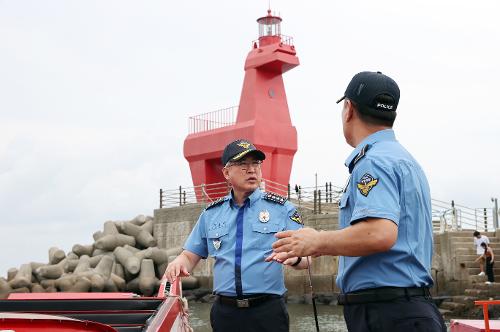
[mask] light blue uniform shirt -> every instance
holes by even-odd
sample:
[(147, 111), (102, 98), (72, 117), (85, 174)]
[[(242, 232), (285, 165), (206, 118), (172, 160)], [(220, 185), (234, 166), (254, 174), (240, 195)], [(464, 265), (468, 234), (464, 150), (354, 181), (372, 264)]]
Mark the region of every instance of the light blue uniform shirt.
[(389, 251), (362, 257), (340, 257), (337, 284), (344, 294), (358, 290), (387, 286), (400, 287), (415, 287), (432, 286), (433, 282), (430, 273), (433, 245), (430, 190), (425, 174), (414, 158), (402, 146), (396, 139), (392, 128), (374, 133), (363, 140), (347, 159), (345, 165), (350, 168), (351, 176), (339, 203), (340, 211), (339, 222), (342, 229), (368, 218), (382, 218), (392, 220), (398, 227), (398, 235), (396, 243)]
[[(265, 199), (266, 194), (257, 188), (248, 198), (243, 207), (238, 207), (234, 202), (231, 194), (225, 197), (219, 203), (207, 208), (200, 216), (198, 221), (184, 245), (184, 249), (204, 258), (209, 255), (215, 258), (213, 273), (214, 277), (214, 292), (221, 295), (236, 296), (235, 257), (237, 240), (241, 245), (241, 283), (243, 294), (247, 295), (263, 293), (282, 295), (287, 291), (284, 285), (282, 264), (275, 262), (265, 262), (264, 259), (272, 253), (272, 244), (277, 240), (274, 235), (279, 231), (288, 230), (295, 230), (301, 228), (300, 219), (293, 204), (278, 196), (274, 196), (277, 201)], [(237, 239), (237, 217), (240, 209), (244, 209), (242, 217), (243, 218), (242, 239)]]

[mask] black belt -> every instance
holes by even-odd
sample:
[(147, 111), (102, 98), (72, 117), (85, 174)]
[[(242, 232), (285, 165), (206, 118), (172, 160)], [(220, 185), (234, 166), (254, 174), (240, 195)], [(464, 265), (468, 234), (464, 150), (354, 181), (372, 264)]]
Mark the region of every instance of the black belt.
[(429, 298), (431, 297), (429, 288), (425, 287), (406, 288), (392, 287), (383, 287), (379, 288), (368, 289), (346, 294), (338, 294), (338, 305), (353, 304), (358, 304), (380, 302), (386, 302), (405, 297), (407, 298), (412, 297), (421, 296)]
[(260, 295), (253, 295), (246, 298), (240, 299), (236, 297), (232, 297), (217, 295), (217, 299), (220, 303), (233, 306), (240, 308), (245, 308), (252, 307), (265, 302), (271, 299), (281, 298), (282, 296), (271, 294), (264, 294)]

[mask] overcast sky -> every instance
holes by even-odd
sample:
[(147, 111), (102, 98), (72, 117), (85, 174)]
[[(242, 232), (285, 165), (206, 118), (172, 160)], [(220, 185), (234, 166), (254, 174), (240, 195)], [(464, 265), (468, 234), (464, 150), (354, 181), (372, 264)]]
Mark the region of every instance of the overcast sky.
[[(188, 131), (187, 117), (238, 104), (244, 75), (243, 66), (252, 41), (258, 38), (257, 18), (266, 14), (269, 1), (106, 1), (0, 0), (0, 262), (0, 276), (5, 275), (8, 268), (32, 261), (47, 262), (49, 248), (56, 245), (68, 252), (75, 243), (90, 244), (93, 231), (100, 230), (106, 220), (130, 219), (139, 214), (151, 215), (158, 206), (158, 189), (192, 185), (188, 164), (183, 157), (182, 146)], [(400, 86), (401, 96), (395, 128), (397, 137), (413, 154), (427, 172), (433, 197), (472, 207), (492, 207), (490, 197), (500, 197), (499, 116), (500, 74), (500, 2), (495, 0), (475, 1), (323, 1), (273, 0), (270, 7), (283, 17), (282, 34), (293, 36), (301, 64), (284, 76), (292, 120), (298, 131), (299, 149), (295, 156), (291, 182), (312, 187), (317, 172), (319, 182), (331, 181), (341, 187), (348, 175), (343, 163), (351, 149), (345, 142), (341, 131), (340, 106), (334, 103), (355, 73), (365, 70), (379, 70), (393, 77)]]

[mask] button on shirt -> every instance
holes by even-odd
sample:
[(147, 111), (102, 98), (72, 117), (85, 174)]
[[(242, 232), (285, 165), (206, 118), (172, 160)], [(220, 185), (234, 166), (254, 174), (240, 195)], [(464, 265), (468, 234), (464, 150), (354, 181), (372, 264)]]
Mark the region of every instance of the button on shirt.
[(283, 279), (283, 265), (276, 262), (265, 262), (264, 259), (272, 253), (272, 244), (277, 240), (274, 236), (278, 231), (299, 229), (303, 226), (292, 219), (296, 210), (293, 204), (287, 201), (282, 204), (264, 199), (265, 193), (258, 189), (248, 197), (243, 207), (238, 207), (234, 202), (231, 194), (225, 197), (221, 204), (205, 210), (200, 216), (183, 248), (206, 259), (209, 255), (215, 258), (213, 271), (214, 279), (214, 292), (221, 295), (236, 296), (235, 263), (235, 255), (237, 239), (237, 222), (238, 212), (243, 209), (243, 226), (241, 242), (241, 284), (243, 295), (264, 293), (282, 295), (286, 290)]
[[(431, 215), (430, 189), (424, 172), (414, 158), (397, 141), (393, 130), (387, 129), (375, 133), (367, 137), (359, 144), (346, 161), (346, 165), (352, 170), (351, 176), (339, 203), (340, 211), (339, 222), (342, 229), (368, 218), (383, 218), (394, 222), (398, 227), (397, 241), (389, 251), (362, 257), (340, 257), (337, 284), (344, 293), (365, 289), (387, 286), (404, 287), (413, 287), (432, 286), (433, 282), (430, 273), (433, 245), (433, 237)], [(353, 162), (367, 144), (364, 154), (353, 166)]]

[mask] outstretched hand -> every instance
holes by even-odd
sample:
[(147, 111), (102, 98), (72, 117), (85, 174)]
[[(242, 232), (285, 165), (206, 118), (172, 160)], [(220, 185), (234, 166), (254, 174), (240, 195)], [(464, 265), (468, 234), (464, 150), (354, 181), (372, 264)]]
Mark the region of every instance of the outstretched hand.
[(283, 262), (294, 257), (298, 257), (311, 256), (316, 257), (320, 255), (319, 248), (319, 232), (311, 228), (303, 228), (292, 232), (291, 230), (280, 232), (275, 235), (278, 239), (273, 245), (273, 254), (266, 259), (266, 261), (275, 260), (281, 262)]
[(177, 277), (185, 277), (190, 276), (190, 273), (189, 273), (187, 268), (180, 262), (175, 260), (169, 264), (168, 265), (165, 273), (168, 281), (171, 283), (173, 283)]

